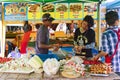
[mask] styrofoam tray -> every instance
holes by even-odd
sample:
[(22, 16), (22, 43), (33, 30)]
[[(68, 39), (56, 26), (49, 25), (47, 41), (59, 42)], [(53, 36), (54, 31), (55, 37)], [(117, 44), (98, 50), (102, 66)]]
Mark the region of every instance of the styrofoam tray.
[(29, 71), (13, 71), (13, 70), (1, 71), (0, 72), (5, 73), (12, 73), (25, 74), (29, 74), (35, 71), (33, 69)]
[(108, 74), (91, 74), (91, 76), (101, 76), (106, 77), (110, 75)]

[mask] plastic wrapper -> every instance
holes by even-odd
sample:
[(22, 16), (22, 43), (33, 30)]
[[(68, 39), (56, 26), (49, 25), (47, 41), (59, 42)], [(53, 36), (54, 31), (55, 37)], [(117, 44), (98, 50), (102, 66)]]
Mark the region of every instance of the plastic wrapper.
[(50, 58), (52, 59), (47, 59), (43, 64), (43, 69), (45, 73), (49, 76), (55, 75), (58, 71), (60, 66), (59, 62), (54, 58)]

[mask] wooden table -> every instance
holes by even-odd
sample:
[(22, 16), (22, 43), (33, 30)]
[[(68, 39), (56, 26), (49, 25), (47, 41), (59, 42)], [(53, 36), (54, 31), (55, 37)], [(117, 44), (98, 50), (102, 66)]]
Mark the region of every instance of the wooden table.
[(49, 77), (44, 74), (43, 76), (41, 73), (37, 73), (25, 74), (18, 74), (4, 73), (0, 73), (0, 80), (120, 80), (120, 76), (118, 76), (118, 75), (114, 73), (110, 74), (110, 76), (106, 77), (100, 77), (90, 76), (86, 78), (82, 77), (74, 79), (65, 78), (60, 75), (56, 75), (53, 77)]

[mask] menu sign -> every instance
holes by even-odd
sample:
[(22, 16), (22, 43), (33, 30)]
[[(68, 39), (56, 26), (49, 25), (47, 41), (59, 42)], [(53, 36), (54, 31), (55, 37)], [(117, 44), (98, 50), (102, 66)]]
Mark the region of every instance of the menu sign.
[(46, 4), (45, 3), (42, 7), (42, 11), (43, 13), (41, 14), (50, 13), (52, 17), (55, 17), (54, 13), (55, 9), (54, 4), (50, 3)]
[(4, 3), (4, 12), (5, 10), (4, 14), (5, 18), (4, 16), (5, 20), (26, 20), (26, 16), (27, 6), (26, 7), (27, 3)]
[(97, 3), (85, 3), (84, 6), (84, 16), (89, 15), (91, 15), (93, 18), (97, 18)]
[(66, 3), (60, 3), (56, 4), (56, 10), (55, 17), (58, 19), (68, 19), (68, 4)]
[(0, 21), (2, 18), (2, 3), (0, 3)]
[(82, 18), (83, 14), (82, 16), (82, 4), (80, 3), (70, 3), (70, 18), (73, 18), (71, 19), (76, 18)]
[(28, 6), (28, 20), (34, 20), (42, 18), (41, 17), (42, 12), (41, 11), (40, 9), (41, 5), (40, 3), (30, 3), (26, 6)]

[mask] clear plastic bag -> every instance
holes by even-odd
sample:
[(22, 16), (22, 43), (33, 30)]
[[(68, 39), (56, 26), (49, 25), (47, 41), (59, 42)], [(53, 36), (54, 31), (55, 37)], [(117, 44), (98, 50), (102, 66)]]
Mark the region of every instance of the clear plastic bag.
[(14, 51), (11, 51), (7, 57), (18, 58), (22, 57), (21, 56), (21, 55), (17, 47), (16, 47)]

